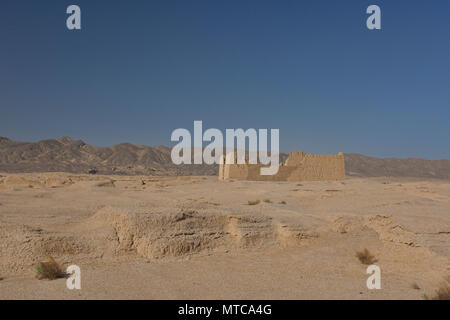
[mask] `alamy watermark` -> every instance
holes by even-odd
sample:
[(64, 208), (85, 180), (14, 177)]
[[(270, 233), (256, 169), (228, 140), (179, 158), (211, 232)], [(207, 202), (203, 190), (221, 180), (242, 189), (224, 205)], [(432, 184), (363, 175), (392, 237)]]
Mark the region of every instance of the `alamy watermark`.
[[(66, 20), (66, 25), (69, 30), (81, 30), (81, 8), (77, 5), (69, 5), (66, 10), (66, 14), (70, 15)], [(366, 25), (369, 30), (381, 30), (381, 8), (377, 5), (371, 5), (366, 9), (366, 13), (370, 15), (366, 21)]]
[[(194, 130), (193, 139), (189, 130), (182, 128), (175, 129), (171, 135), (171, 140), (180, 142), (172, 148), (171, 157), (173, 163), (177, 165), (184, 164), (192, 164), (192, 157), (194, 164), (236, 164), (256, 164), (269, 165), (269, 167), (262, 167), (260, 171), (261, 175), (273, 175), (277, 173), (279, 168), (279, 129), (270, 129), (270, 153), (268, 146), (268, 129), (262, 129), (257, 130), (252, 128), (245, 131), (242, 129), (226, 129), (225, 134), (225, 138), (226, 142), (224, 147), (224, 135), (219, 129), (211, 128), (203, 132), (203, 125), (202, 121), (194, 121)], [(248, 163), (246, 160), (246, 141), (248, 141)], [(203, 149), (203, 142), (211, 142)]]
[(366, 282), (366, 285), (369, 290), (377, 289), (377, 290), (381, 289), (381, 270), (379, 266), (375, 265), (369, 265), (365, 273), (370, 274)]
[(81, 271), (79, 266), (75, 265), (72, 265), (67, 268), (66, 273), (68, 277), (66, 281), (66, 287), (70, 290), (77, 289), (75, 290), (80, 290), (81, 288)]

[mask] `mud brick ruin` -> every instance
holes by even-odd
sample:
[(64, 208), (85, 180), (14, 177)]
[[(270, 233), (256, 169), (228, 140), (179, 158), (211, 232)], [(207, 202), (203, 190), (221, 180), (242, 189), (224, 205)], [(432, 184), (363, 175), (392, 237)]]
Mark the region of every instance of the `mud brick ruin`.
[(236, 154), (234, 160), (234, 164), (225, 164), (225, 156), (223, 156), (219, 169), (219, 180), (235, 179), (240, 180), (265, 181), (314, 181), (341, 180), (345, 179), (345, 171), (344, 154), (341, 152), (336, 155), (315, 155), (297, 151), (291, 151), (285, 163), (281, 163), (277, 174), (273, 175), (260, 175), (260, 168), (265, 165), (259, 164), (236, 164)]

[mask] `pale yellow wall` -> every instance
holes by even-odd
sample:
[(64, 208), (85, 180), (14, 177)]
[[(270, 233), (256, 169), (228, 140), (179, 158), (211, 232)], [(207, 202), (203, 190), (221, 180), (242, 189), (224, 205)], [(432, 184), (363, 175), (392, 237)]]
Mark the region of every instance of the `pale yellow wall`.
[(260, 175), (260, 169), (263, 165), (233, 164), (221, 164), (219, 167), (219, 179), (223, 180), (232, 179), (264, 181), (309, 181), (332, 180), (340, 180), (345, 179), (345, 165), (343, 152), (336, 155), (313, 155), (302, 152), (292, 151), (287, 159), (285, 164), (280, 165), (277, 175), (265, 176)]

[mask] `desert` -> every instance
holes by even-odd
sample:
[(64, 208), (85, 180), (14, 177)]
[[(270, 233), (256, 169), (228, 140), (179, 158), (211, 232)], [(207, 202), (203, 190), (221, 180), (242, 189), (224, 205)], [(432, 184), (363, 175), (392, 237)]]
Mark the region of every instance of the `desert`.
[[(422, 299), (431, 298), (450, 275), (450, 182), (445, 179), (394, 177), (348, 177), (341, 181), (266, 182), (262, 181), (218, 180), (218, 176), (181, 176), (111, 175), (53, 172), (29, 173), (6, 173), (0, 173), (0, 299)], [(35, 266), (50, 255), (64, 268), (74, 264), (80, 266), (82, 290), (67, 290), (65, 278), (53, 280), (37, 280)], [(355, 256), (366, 248), (381, 271), (381, 290), (369, 290), (366, 285), (366, 265)]]
[[(1, 1), (0, 18), (1, 39), (0, 84), (0, 305), (10, 305), (14, 315), (37, 308), (17, 308), (17, 299), (34, 306), (37, 299), (64, 308), (62, 313), (46, 306), (44, 316), (67, 314), (67, 310), (83, 311), (81, 300), (115, 300), (97, 308), (104, 319), (106, 311), (128, 318), (141, 306), (145, 316), (162, 315), (181, 319), (243, 317), (291, 318), (304, 316), (308, 307), (319, 318), (324, 310), (361, 318), (384, 308), (369, 307), (362, 312), (350, 305), (372, 300), (450, 300), (450, 89), (449, 0), (429, 5), (424, 1), (243, 1), (178, 0), (168, 1), (6, 1)], [(400, 315), (417, 314), (415, 307), (401, 303)], [(328, 309), (329, 302), (310, 300), (341, 300)]]

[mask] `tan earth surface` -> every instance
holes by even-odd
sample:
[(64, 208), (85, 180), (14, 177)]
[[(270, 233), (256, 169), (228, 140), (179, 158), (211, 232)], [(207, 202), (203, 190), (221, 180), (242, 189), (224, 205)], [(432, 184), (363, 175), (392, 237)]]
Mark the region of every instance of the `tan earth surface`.
[[(2, 173), (0, 177), (0, 299), (303, 299), (422, 299), (426, 293), (429, 297), (450, 274), (450, 181), (403, 178), (349, 178), (344, 181), (322, 182), (274, 182), (218, 181), (217, 177), (187, 177), (107, 176), (60, 173), (18, 174)], [(49, 254), (64, 267), (75, 264), (81, 268), (81, 290), (67, 290), (65, 279), (51, 280), (37, 280), (34, 267)], [(374, 255), (381, 270), (382, 290), (368, 290), (366, 268), (355, 255), (365, 247)]]

